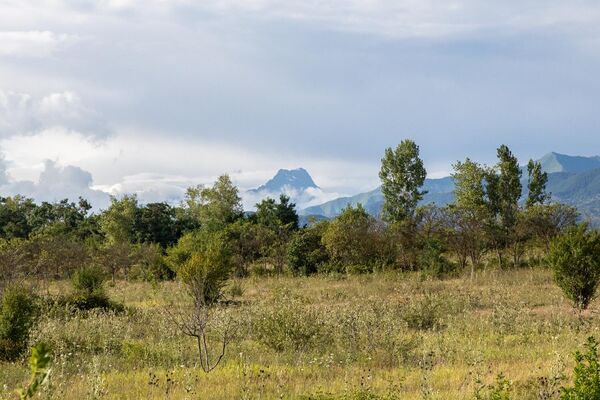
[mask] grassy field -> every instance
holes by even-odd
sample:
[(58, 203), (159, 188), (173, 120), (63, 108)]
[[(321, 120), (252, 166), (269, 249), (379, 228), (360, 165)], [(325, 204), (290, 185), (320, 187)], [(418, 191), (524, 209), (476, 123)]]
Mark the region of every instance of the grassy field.
[[(50, 383), (41, 397), (61, 399), (105, 398), (110, 399), (249, 399), (310, 398), (457, 399), (474, 398), (478, 387), (485, 399), (486, 388), (501, 372), (510, 382), (513, 399), (550, 399), (558, 386), (570, 383), (574, 351), (580, 349), (588, 336), (597, 335), (600, 326), (599, 307), (595, 302), (583, 315), (576, 314), (553, 282), (550, 272), (542, 270), (517, 270), (480, 273), (472, 282), (468, 277), (444, 280), (425, 280), (418, 274), (378, 274), (342, 277), (278, 278), (255, 278), (242, 281), (243, 293), (222, 309), (221, 318), (236, 320), (236, 335), (222, 363), (209, 375), (199, 369), (195, 342), (179, 332), (165, 311), (187, 302), (182, 286), (174, 282), (156, 284), (119, 281), (107, 288), (110, 297), (127, 305), (126, 313), (73, 313), (55, 310), (39, 320), (31, 341), (45, 340), (53, 348), (54, 360)], [(0, 363), (0, 386), (4, 398), (11, 398), (12, 390), (27, 381), (27, 366), (25, 360), (15, 363)], [(57, 294), (69, 290), (68, 282), (57, 282), (42, 290)]]

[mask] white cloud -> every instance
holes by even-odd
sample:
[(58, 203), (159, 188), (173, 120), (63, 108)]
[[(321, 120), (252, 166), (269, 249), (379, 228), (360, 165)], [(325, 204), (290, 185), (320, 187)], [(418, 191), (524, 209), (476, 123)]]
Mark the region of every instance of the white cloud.
[[(109, 203), (109, 197), (107, 193), (97, 190), (92, 189), (91, 186), (93, 181), (90, 173), (78, 167), (69, 165), (65, 166), (60, 166), (55, 161), (46, 160), (37, 182), (25, 180), (12, 180), (7, 176), (3, 182), (0, 182), (0, 194), (3, 196), (21, 195), (32, 198), (39, 202), (44, 201), (55, 202), (66, 198), (72, 201), (74, 201), (81, 197), (88, 199), (96, 209), (105, 208)], [(1, 168), (6, 169), (2, 159), (0, 163)]]
[(0, 31), (0, 57), (22, 57), (41, 58), (46, 57), (63, 48), (78, 41), (78, 37), (73, 35), (63, 34), (59, 34), (49, 31)]
[(65, 129), (78, 131), (91, 136), (102, 136), (108, 134), (108, 127), (103, 118), (95, 111), (85, 105), (78, 94), (70, 91), (66, 91), (39, 96), (35, 96), (31, 94), (0, 90), (0, 137), (4, 137), (16, 135), (27, 135), (50, 129)]

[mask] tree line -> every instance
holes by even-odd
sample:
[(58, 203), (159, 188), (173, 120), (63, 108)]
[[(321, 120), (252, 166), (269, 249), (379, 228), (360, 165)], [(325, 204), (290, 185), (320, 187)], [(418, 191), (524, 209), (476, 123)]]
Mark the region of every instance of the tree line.
[(404, 140), (394, 149), (386, 149), (381, 164), (380, 177), (385, 201), (380, 217), (369, 215), (361, 205), (347, 207), (333, 220), (313, 221), (301, 228), (295, 206), (285, 194), (278, 199), (267, 198), (256, 205), (256, 213), (244, 213), (238, 189), (227, 175), (220, 176), (211, 187), (196, 186), (188, 189), (180, 205), (174, 206), (164, 202), (140, 204), (134, 194), (111, 199), (110, 207), (99, 213), (92, 213), (90, 202), (80, 198), (78, 202), (37, 203), (21, 196), (0, 198), (0, 269), (3, 280), (20, 276), (37, 276), (47, 278), (68, 278), (80, 267), (91, 264), (99, 266), (112, 278), (170, 279), (175, 277), (185, 263), (208, 243), (219, 242), (226, 256), (227, 275), (240, 276), (268, 274), (357, 273), (386, 269), (419, 270), (437, 275), (451, 274), (469, 268), (472, 275), (477, 269), (493, 265), (502, 268), (516, 267), (538, 262), (541, 255), (548, 251), (553, 238), (578, 221), (579, 216), (575, 208), (550, 201), (550, 194), (546, 192), (547, 175), (538, 163), (530, 160), (526, 169), (528, 184), (524, 189), (520, 180), (524, 171), (508, 147), (502, 144), (497, 151), (498, 162), (490, 167), (468, 159), (453, 164), (454, 202), (444, 207), (420, 204), (425, 193), (422, 189), (427, 174), (419, 153), (419, 148), (412, 140)]

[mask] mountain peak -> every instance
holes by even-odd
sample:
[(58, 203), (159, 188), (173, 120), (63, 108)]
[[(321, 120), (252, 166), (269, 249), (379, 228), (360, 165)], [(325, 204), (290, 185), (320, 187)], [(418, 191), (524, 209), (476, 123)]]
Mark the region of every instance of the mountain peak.
[(302, 191), (308, 188), (318, 188), (309, 173), (303, 168), (299, 168), (295, 169), (279, 169), (274, 177), (272, 178), (263, 185), (253, 190), (255, 192), (265, 191), (272, 192), (280, 192), (287, 188)]
[(600, 157), (598, 156), (591, 157), (577, 156), (573, 156), (552, 152), (545, 155), (539, 160), (544, 171), (550, 173), (562, 172), (577, 173), (599, 168), (600, 168)]

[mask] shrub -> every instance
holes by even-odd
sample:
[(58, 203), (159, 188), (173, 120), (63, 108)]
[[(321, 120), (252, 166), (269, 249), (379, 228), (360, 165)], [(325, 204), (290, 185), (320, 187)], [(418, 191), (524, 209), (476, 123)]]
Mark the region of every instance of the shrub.
[(510, 394), (512, 385), (510, 381), (501, 373), (496, 377), (496, 381), (492, 384), (488, 385), (482, 385), (481, 381), (478, 380), (476, 383), (476, 387), (474, 397), (475, 400), (510, 400), (511, 398)]
[(18, 391), (19, 397), (21, 400), (33, 398), (41, 386), (45, 383), (50, 372), (49, 367), (52, 361), (52, 358), (49, 350), (45, 343), (37, 343), (31, 350), (30, 364), (31, 378), (29, 383), (26, 388)]
[(224, 289), (231, 274), (233, 267), (231, 254), (225, 240), (221, 234), (207, 231), (197, 236), (198, 241), (188, 258), (180, 265), (177, 271), (180, 278), (187, 286), (191, 293), (196, 297), (199, 289), (203, 294), (203, 302), (208, 305), (213, 304), (222, 298)]
[(132, 277), (150, 282), (154, 282), (173, 279), (175, 277), (175, 273), (169, 266), (162, 253), (161, 247), (157, 244), (140, 244), (135, 251), (135, 257), (137, 261), (132, 271)]
[(74, 289), (81, 294), (87, 295), (102, 294), (103, 292), (103, 284), (105, 280), (104, 272), (98, 266), (89, 266), (78, 269), (72, 276), (71, 281)]
[(562, 388), (561, 400), (587, 400), (600, 399), (600, 363), (598, 357), (598, 344), (594, 337), (589, 337), (585, 346), (586, 350), (583, 354), (579, 350), (575, 354), (574, 381), (574, 386), (569, 388)]
[(62, 305), (66, 305), (74, 308), (78, 310), (89, 310), (98, 308), (106, 310), (111, 310), (120, 312), (124, 310), (124, 306), (120, 304), (110, 301), (104, 290), (103, 285), (105, 281), (105, 274), (98, 266), (88, 266), (79, 269), (73, 275), (71, 281), (75, 292), (68, 296), (59, 299), (58, 303)]
[(435, 240), (428, 240), (421, 251), (418, 256), (418, 263), (423, 272), (434, 277), (442, 277), (450, 274), (455, 271), (454, 265), (451, 263), (443, 256), (444, 250), (442, 242)]
[(405, 321), (409, 328), (417, 330), (425, 330), (440, 329), (443, 325), (441, 321), (441, 305), (439, 300), (432, 295), (426, 294), (421, 300), (411, 303), (402, 310), (402, 319)]
[(548, 258), (548, 263), (553, 268), (555, 282), (563, 291), (566, 297), (573, 301), (575, 308), (586, 309), (594, 296), (600, 280), (600, 233), (588, 231), (586, 223), (581, 225), (568, 229), (564, 234), (555, 239), (551, 246)]
[(288, 262), (290, 267), (295, 274), (309, 275), (317, 272), (319, 266), (328, 260), (327, 251), (321, 242), (322, 234), (319, 224), (317, 226), (306, 228), (298, 232), (290, 241), (288, 249)]
[(283, 296), (277, 298), (273, 306), (263, 308), (255, 318), (253, 330), (259, 342), (278, 352), (289, 350), (297, 352), (313, 348), (321, 341), (328, 341), (327, 333), (321, 315), (313, 308), (303, 303), (301, 299)]
[(10, 360), (14, 360), (24, 351), (29, 335), (30, 329), (34, 321), (35, 313), (35, 305), (30, 292), (19, 286), (5, 288), (2, 298), (0, 313), (0, 359)]

